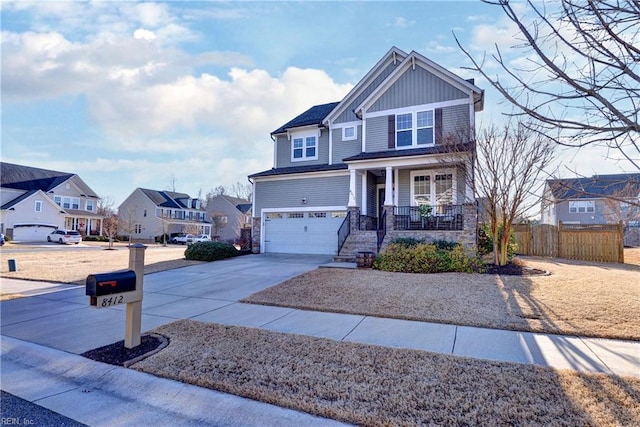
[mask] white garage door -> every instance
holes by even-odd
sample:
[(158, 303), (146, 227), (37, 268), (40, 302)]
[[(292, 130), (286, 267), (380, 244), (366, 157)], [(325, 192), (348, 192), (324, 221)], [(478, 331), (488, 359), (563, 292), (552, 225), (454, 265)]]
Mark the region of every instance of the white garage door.
[(318, 211), (316, 212), (282, 212), (265, 214), (264, 228), (265, 244), (265, 252), (274, 253), (325, 254), (336, 255), (338, 242), (337, 233), (346, 216), (346, 211)]
[(15, 224), (13, 231), (13, 240), (23, 242), (28, 242), (32, 241), (41, 242), (47, 242), (47, 237), (57, 226), (42, 224), (31, 224), (25, 225)]

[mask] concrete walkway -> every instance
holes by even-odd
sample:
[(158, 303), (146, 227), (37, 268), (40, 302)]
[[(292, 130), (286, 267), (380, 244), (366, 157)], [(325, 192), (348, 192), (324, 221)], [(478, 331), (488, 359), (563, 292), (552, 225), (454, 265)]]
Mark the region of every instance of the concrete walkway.
[[(2, 291), (32, 296), (1, 303), (1, 356), (2, 390), (88, 425), (128, 425), (139, 422), (184, 425), (204, 424), (225, 425), (328, 425), (336, 422), (293, 411), (88, 360), (77, 354), (121, 340), (124, 334), (125, 305), (102, 309), (90, 308), (82, 287), (2, 279)], [(636, 342), (529, 333), (301, 310), (239, 303), (240, 299), (331, 261), (321, 256), (253, 255), (153, 274), (145, 276), (142, 327), (143, 332), (180, 319), (239, 325), (348, 341), (423, 350), (482, 359), (534, 364), (584, 372), (600, 372), (640, 377), (640, 343)]]

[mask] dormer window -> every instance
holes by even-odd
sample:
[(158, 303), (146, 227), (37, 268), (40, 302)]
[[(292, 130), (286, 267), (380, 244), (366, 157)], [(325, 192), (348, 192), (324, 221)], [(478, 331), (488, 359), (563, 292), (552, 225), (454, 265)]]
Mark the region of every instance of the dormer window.
[(301, 161), (314, 160), (318, 159), (318, 140), (317, 131), (313, 134), (293, 134), (291, 138), (292, 144), (292, 161)]

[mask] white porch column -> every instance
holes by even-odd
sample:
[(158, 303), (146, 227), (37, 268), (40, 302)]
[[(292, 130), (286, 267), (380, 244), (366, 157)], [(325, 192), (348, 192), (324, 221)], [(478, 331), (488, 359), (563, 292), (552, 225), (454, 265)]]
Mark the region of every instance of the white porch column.
[(465, 198), (464, 203), (469, 203), (474, 200), (475, 196), (474, 195), (474, 187), (475, 183), (473, 181), (473, 167), (472, 159), (468, 159), (465, 163), (465, 172), (464, 170), (465, 178)]
[(385, 176), (386, 180), (385, 181), (385, 197), (384, 206), (393, 206), (393, 168), (387, 165)]
[(357, 206), (356, 197), (356, 170), (351, 168), (350, 173), (350, 177), (349, 196), (348, 207), (355, 207)]
[(364, 172), (361, 177), (362, 198), (361, 205), (361, 215), (368, 215), (367, 204), (367, 171), (364, 171)]

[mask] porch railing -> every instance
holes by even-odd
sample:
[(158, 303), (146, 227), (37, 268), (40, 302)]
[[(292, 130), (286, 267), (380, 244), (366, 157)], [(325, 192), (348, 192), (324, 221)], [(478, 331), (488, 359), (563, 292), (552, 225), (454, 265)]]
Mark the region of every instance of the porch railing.
[(362, 231), (371, 230), (377, 230), (377, 218), (371, 216), (361, 215), (360, 214), (359, 219), (358, 229)]
[(395, 217), (394, 225), (396, 230), (463, 230), (464, 222), (463, 209), (463, 205), (445, 205), (431, 206), (424, 205), (420, 206), (399, 206), (394, 209)]
[(348, 211), (346, 216), (337, 233), (338, 235), (338, 250), (337, 254), (339, 254), (351, 231), (350, 216), (351, 218), (351, 211)]

